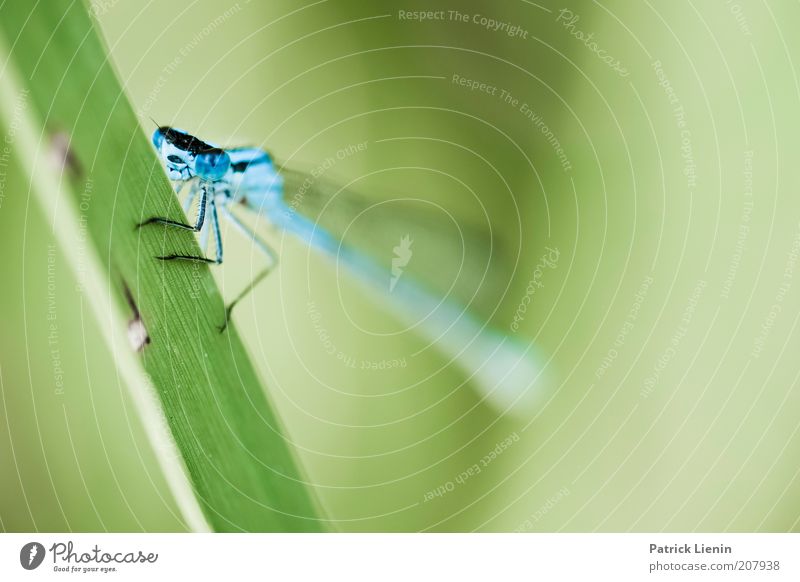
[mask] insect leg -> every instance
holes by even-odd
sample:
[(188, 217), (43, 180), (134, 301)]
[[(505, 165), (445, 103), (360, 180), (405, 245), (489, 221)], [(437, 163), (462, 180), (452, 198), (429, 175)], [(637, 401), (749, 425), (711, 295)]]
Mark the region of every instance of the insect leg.
[[(201, 252), (204, 255), (208, 254), (207, 253), (209, 236), (212, 229), (212, 225), (211, 221), (207, 220), (204, 224), (200, 232), (200, 240), (199, 240)], [(213, 198), (209, 199), (209, 203)]]
[(137, 225), (137, 228), (153, 223), (162, 224), (196, 232), (200, 231), (203, 225), (205, 218), (206, 208), (208, 197), (208, 187), (202, 183), (199, 187), (201, 193), (200, 200), (200, 206), (195, 224), (194, 225), (159, 217), (153, 217)]
[[(156, 223), (165, 224), (171, 226), (175, 226), (196, 232), (202, 230), (205, 220), (206, 208), (208, 204), (208, 191), (206, 185), (200, 185), (199, 189), (201, 193), (199, 206), (198, 215), (194, 226), (165, 219), (159, 218), (153, 218), (141, 224)], [(176, 254), (155, 257), (162, 260), (183, 260), (195, 262), (213, 263), (217, 263), (221, 262), (203, 256), (199, 256)]]
[(223, 247), (216, 203), (213, 197), (210, 202), (212, 214), (212, 226), (215, 239), (216, 257), (216, 263), (220, 265), (223, 261)]
[(222, 205), (222, 211), (226, 218), (243, 234), (249, 239), (253, 241), (262, 253), (268, 258), (269, 262), (268, 266), (256, 275), (240, 294), (231, 301), (226, 308), (225, 313), (225, 320), (223, 324), (220, 328), (220, 333), (226, 329), (233, 307), (255, 288), (259, 282), (263, 280), (271, 271), (277, 263), (277, 256), (270, 246), (246, 225), (234, 214), (230, 210), (226, 205)]
[(221, 208), (224, 215), (243, 235), (254, 242), (259, 249), (268, 259), (270, 264), (269, 268), (274, 267), (278, 260), (277, 256), (270, 246), (249, 227), (242, 222), (225, 204)]

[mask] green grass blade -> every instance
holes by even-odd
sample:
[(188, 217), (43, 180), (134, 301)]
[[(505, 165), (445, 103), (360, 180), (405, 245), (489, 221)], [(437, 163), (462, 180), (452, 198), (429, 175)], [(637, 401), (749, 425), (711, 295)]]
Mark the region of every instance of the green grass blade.
[[(12, 146), (19, 149), (34, 192), (52, 223), (60, 243), (67, 249), (87, 295), (113, 348), (122, 379), (129, 385), (154, 439), (164, 439), (168, 431), (158, 431), (159, 419), (164, 419), (174, 443), (156, 448), (181, 505), (196, 529), (208, 524), (215, 531), (319, 531), (319, 512), (268, 399), (235, 329), (220, 334), (217, 329), (223, 318), (223, 302), (207, 266), (162, 263), (152, 257), (169, 252), (199, 253), (192, 234), (153, 227), (136, 231), (135, 225), (149, 216), (181, 217), (181, 209), (106, 56), (106, 52), (83, 3), (64, 0), (34, 3), (16, 0), (0, 6), (0, 114), (16, 136)], [(132, 313), (126, 286), (150, 338), (139, 354), (122, 345)], [(176, 461), (167, 452), (173, 444), (181, 456)], [(143, 382), (142, 366), (150, 379)]]

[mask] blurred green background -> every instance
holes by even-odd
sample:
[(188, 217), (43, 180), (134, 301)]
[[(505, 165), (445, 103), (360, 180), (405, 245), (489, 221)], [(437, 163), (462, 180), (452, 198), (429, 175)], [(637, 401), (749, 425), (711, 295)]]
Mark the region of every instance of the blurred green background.
[[(745, 2), (694, 3), (364, 2), (333, 0), (312, 3), (207, 1), (162, 3), (98, 0), (91, 7), (145, 132), (152, 132), (152, 119), (226, 145), (254, 144), (311, 168), (351, 144), (367, 143), (365, 150), (337, 161), (330, 174), (347, 179), (386, 169), (366, 180), (367, 192), (398, 192), (442, 202), (465, 225), (483, 220), (469, 191), (487, 208), (496, 240), (514, 276), (491, 321), (507, 330), (545, 248), (559, 249), (558, 264), (544, 273), (517, 335), (539, 345), (557, 381), (546, 407), (526, 417), (501, 417), (412, 332), (377, 338), (356, 325), (392, 330), (398, 326), (372, 301), (308, 258), (301, 247), (273, 239), (281, 251), (281, 266), (241, 307), (236, 321), (335, 530), (714, 531), (800, 530), (797, 329), (800, 304), (798, 166), (800, 85), (794, 63), (799, 43), (789, 25), (800, 17), (798, 5)], [(7, 429), (0, 432), (0, 528), (7, 531), (182, 531), (185, 527), (87, 303), (52, 233), (19, 173), (13, 148), (0, 169), (0, 235), (6, 270), (0, 293), (0, 405)], [(234, 235), (226, 237), (226, 264), (217, 274), (227, 297), (239, 290), (259, 263), (251, 245)], [(308, 314), (311, 301), (337, 350), (363, 361), (405, 357), (408, 367), (389, 370), (354, 370), (327, 353)], [(443, 11), (439, 20), (417, 21), (404, 16), (408, 11)], [(497, 89), (472, 90), (452, 80), (456, 75)]]

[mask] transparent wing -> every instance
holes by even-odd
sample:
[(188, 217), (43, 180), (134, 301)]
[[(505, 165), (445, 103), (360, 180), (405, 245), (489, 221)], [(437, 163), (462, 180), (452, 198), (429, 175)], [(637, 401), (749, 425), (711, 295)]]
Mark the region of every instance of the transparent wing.
[(358, 185), (339, 183), (324, 176), (314, 177), (309, 173), (282, 166), (279, 171), (284, 179), (284, 202), (289, 209), (309, 219), (348, 247), (365, 254), (386, 270), (386, 289), (390, 294), (400, 279), (409, 278), (442, 297), (456, 301), (470, 311), (489, 318), (506, 292), (512, 273), (508, 259), (487, 221), (481, 223), (459, 218), (457, 205), (418, 196), (410, 186), (405, 192), (360, 194)]

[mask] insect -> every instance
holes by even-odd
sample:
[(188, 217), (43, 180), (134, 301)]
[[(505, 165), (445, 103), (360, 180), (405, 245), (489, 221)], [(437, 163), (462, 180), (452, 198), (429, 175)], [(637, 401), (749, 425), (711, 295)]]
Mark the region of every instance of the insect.
[(234, 305), (262, 280), (277, 261), (275, 253), (262, 239), (239, 219), (229, 208), (236, 203), (249, 204), (257, 207), (277, 209), (281, 205), (282, 179), (277, 173), (272, 160), (268, 153), (256, 148), (243, 148), (223, 149), (207, 143), (179, 129), (163, 126), (155, 130), (152, 141), (163, 161), (168, 176), (176, 185), (179, 193), (188, 186), (188, 191), (183, 207), (186, 215), (199, 197), (197, 216), (193, 224), (160, 217), (153, 217), (141, 223), (138, 227), (156, 223), (201, 233), (201, 248), (206, 249), (209, 232), (213, 232), (216, 258), (177, 254), (157, 257), (162, 260), (179, 260), (221, 264), (223, 260), (223, 245), (219, 221), (220, 213), (254, 243), (267, 259), (267, 266), (237, 298), (227, 306), (222, 331), (226, 328)]
[[(197, 203), (196, 219), (192, 223), (163, 217), (152, 217), (137, 225), (160, 224), (201, 233), (201, 250), (206, 248), (208, 235), (213, 232), (215, 257), (172, 254), (156, 257), (161, 260), (223, 263), (223, 244), (220, 227), (220, 214), (257, 246), (266, 259), (266, 266), (226, 308), (222, 332), (228, 324), (233, 307), (263, 279), (277, 263), (276, 253), (260, 236), (235, 215), (234, 208), (243, 207), (262, 213), (273, 227), (332, 260), (384, 302), (392, 314), (414, 328), (462, 368), (484, 396), (498, 408), (528, 410), (542, 401), (547, 381), (541, 354), (532, 346), (491, 327), (471, 314), (470, 307), (480, 304), (480, 294), (498, 281), (490, 271), (493, 241), (473, 235), (460, 225), (450, 233), (442, 224), (426, 224), (423, 216), (413, 238), (403, 228), (393, 231), (392, 225), (411, 223), (392, 208), (381, 222), (367, 221), (366, 235), (361, 242), (343, 239), (351, 232), (352, 217), (344, 218), (342, 224), (322, 225), (330, 207), (347, 190), (314, 175), (277, 165), (270, 154), (256, 147), (221, 148), (173, 127), (161, 126), (156, 129), (151, 139), (178, 193), (188, 189), (183, 207), (186, 214)], [(386, 265), (367, 251), (377, 247), (395, 251)], [(445, 260), (446, 253), (412, 253), (413, 249), (423, 247), (440, 251), (454, 250), (455, 260)], [(349, 205), (346, 195), (339, 214), (358, 214), (359, 205)], [(391, 236), (395, 243), (375, 244), (379, 237)], [(412, 267), (425, 277), (428, 286), (420, 282)], [(458, 301), (458, 290), (464, 291), (464, 303)], [(453, 282), (470, 281), (471, 285)]]

